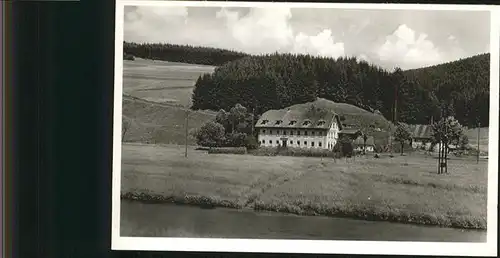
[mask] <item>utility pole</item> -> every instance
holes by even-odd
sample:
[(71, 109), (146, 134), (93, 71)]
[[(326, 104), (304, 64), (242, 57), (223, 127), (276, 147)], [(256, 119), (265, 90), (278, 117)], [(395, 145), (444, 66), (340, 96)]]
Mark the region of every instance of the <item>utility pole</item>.
[[(442, 133), (438, 133), (439, 137), (438, 146), (438, 174), (441, 174), (442, 170)], [(441, 115), (441, 119), (442, 119), (444, 111), (443, 109), (443, 105), (441, 105), (440, 111)], [(437, 129), (440, 130), (440, 128)]]
[(255, 121), (254, 120), (255, 112), (255, 108), (253, 108), (252, 111), (252, 115), (251, 130), (252, 136), (254, 136), (254, 125)]
[(482, 123), (478, 122), (478, 128), (477, 143), (477, 164), (479, 163), (480, 149), (479, 151), (480, 145), (480, 130), (481, 124)]
[(390, 126), (389, 129), (389, 138), (390, 152), (391, 157), (393, 154), (393, 150), (392, 135), (392, 126)]
[(397, 102), (398, 98), (398, 89), (399, 83), (398, 85), (399, 81), (395, 86), (394, 99), (394, 122), (397, 123), (397, 110), (398, 100)]
[(189, 111), (187, 108), (186, 112), (185, 125), (185, 155), (186, 159), (188, 155), (187, 151), (188, 153), (188, 125)]

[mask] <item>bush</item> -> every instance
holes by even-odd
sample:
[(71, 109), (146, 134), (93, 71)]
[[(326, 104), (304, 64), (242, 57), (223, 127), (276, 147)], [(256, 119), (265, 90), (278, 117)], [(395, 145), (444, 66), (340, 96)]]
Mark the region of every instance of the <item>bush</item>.
[(260, 145), (261, 144), (257, 141), (256, 137), (252, 136), (253, 135), (248, 135), (245, 140), (245, 145), (247, 149), (252, 150), (257, 149)]
[(224, 127), (220, 124), (216, 122), (210, 121), (205, 124), (198, 130), (194, 133), (197, 141), (197, 144), (204, 147), (219, 147), (223, 143), (225, 139), (224, 136), (224, 131), (225, 133)]
[(244, 147), (246, 142), (247, 135), (243, 133), (230, 133), (232, 134), (227, 134), (225, 138), (224, 147)]
[(354, 149), (353, 142), (351, 138), (347, 136), (344, 136), (340, 138), (335, 145), (332, 152), (339, 153), (339, 156), (344, 157), (344, 156), (351, 157), (354, 153)]
[(209, 154), (238, 154), (242, 155), (243, 154), (247, 154), (247, 150), (246, 147), (218, 147), (214, 148), (210, 148), (208, 151)]
[[(393, 144), (392, 149), (393, 149), (393, 153), (399, 153), (403, 152), (401, 150), (401, 145), (398, 141), (398, 143)], [(412, 152), (413, 150), (413, 149), (409, 144), (404, 144), (403, 151), (404, 152)]]

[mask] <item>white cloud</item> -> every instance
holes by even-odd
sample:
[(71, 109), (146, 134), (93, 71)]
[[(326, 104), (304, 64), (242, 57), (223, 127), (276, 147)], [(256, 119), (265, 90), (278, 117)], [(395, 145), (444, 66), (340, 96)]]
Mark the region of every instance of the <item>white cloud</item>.
[(301, 32), (295, 38), (292, 53), (301, 53), (315, 55), (319, 56), (332, 57), (336, 58), (344, 55), (344, 43), (335, 43), (332, 34), (331, 30), (326, 29), (314, 36), (309, 36)]
[(293, 37), (293, 32), (288, 20), (291, 18), (291, 13), (289, 8), (275, 8), (271, 9), (253, 8), (246, 16), (240, 17), (238, 12), (222, 9), (216, 13), (216, 17), (225, 20), (226, 26), (229, 30), (233, 38), (239, 43), (242, 48), (247, 49), (252, 52), (260, 52), (263, 50), (270, 52), (282, 49), (288, 47)]
[[(164, 33), (172, 32), (168, 30), (177, 26), (187, 24), (188, 12), (187, 7), (173, 7), (163, 8), (151, 7), (147, 7), (141, 7), (137, 8), (133, 11), (125, 13), (125, 17), (126, 25), (124, 29), (125, 40), (128, 40), (141, 42), (145, 41), (150, 42), (164, 42)], [(127, 38), (128, 36), (132, 36), (132, 38)], [(164, 26), (168, 24), (168, 28)]]
[(368, 56), (364, 54), (361, 54), (356, 57), (360, 60), (362, 60), (367, 62), (371, 62), (371, 61), (368, 57)]
[[(402, 23), (394, 33), (386, 37), (386, 41), (378, 50), (378, 56), (383, 61), (391, 61), (405, 63), (409, 67), (413, 67), (436, 64), (442, 62), (443, 58), (442, 54), (437, 47), (435, 47), (432, 41), (428, 40), (426, 34), (422, 33), (417, 36), (414, 30)], [(401, 68), (407, 68), (406, 66)]]

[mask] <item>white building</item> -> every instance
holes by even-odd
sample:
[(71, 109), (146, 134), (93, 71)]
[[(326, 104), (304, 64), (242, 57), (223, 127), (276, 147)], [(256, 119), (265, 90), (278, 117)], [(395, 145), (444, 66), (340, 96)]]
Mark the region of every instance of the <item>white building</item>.
[(313, 105), (312, 108), (302, 110), (298, 109), (269, 110), (262, 115), (255, 126), (258, 131), (258, 139), (260, 146), (267, 147), (281, 147), (304, 148), (309, 148), (328, 149), (332, 150), (337, 142), (342, 126), (338, 115), (331, 111), (315, 109)]

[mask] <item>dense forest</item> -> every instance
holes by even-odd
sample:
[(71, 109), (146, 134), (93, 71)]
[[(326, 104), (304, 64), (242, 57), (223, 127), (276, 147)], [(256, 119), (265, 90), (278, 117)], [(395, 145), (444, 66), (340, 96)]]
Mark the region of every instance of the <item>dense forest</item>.
[(249, 55), (242, 53), (223, 49), (204, 47), (197, 47), (186, 45), (162, 44), (158, 43), (152, 44), (141, 44), (126, 42), (125, 41), (123, 47), (124, 55), (127, 54), (140, 58), (176, 62), (181, 62), (186, 63), (219, 66), (225, 63), (239, 59)]
[(411, 80), (417, 81), (425, 91), (434, 93), (435, 98), (445, 103), (450, 103), (449, 110), (455, 115), (459, 122), (470, 127), (475, 127), (479, 121), (483, 125), (487, 126), (489, 121), (490, 83), (490, 54), (479, 55), (447, 63), (423, 68), (405, 71), (405, 75)]
[(224, 64), (216, 69), (213, 74), (204, 74), (197, 80), (193, 94), (193, 109), (227, 110), (238, 103), (251, 109), (255, 109), (256, 113), (262, 113), (270, 109), (279, 109), (292, 105), (312, 101), (319, 97), (338, 102), (348, 103), (373, 112), (381, 112), (387, 119), (413, 123), (430, 123), (431, 119), (440, 119), (441, 110), (446, 110), (447, 114), (453, 115), (464, 125), (475, 128), (478, 122), (487, 127), (489, 119), (489, 53), (436, 66), (419, 69), (404, 71), (397, 69), (391, 72), (355, 58), (341, 58), (337, 59), (289, 54), (270, 54), (260, 56), (247, 56)]

